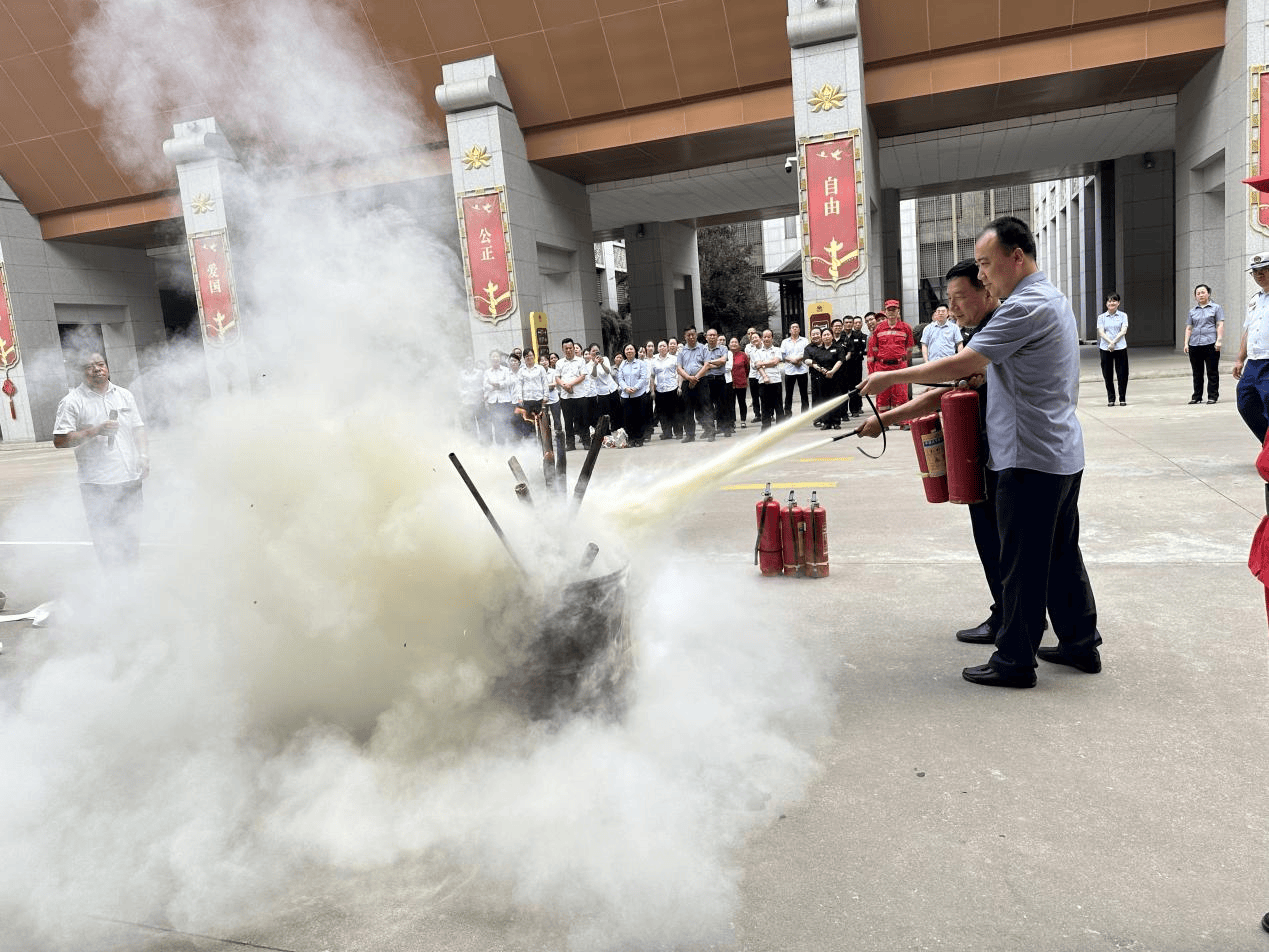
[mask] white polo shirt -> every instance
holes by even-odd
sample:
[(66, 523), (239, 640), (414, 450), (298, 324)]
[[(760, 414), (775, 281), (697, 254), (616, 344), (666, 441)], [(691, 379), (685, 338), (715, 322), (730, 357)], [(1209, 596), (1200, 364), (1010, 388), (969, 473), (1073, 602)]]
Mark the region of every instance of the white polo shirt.
[(74, 447), (81, 484), (112, 485), (141, 479), (142, 471), (134, 431), (145, 426), (133, 395), (126, 389), (110, 383), (104, 393), (99, 393), (82, 383), (62, 397), (57, 409), (53, 434), (64, 435), (109, 421), (111, 411), (115, 412), (120, 425), (113, 437), (103, 434), (88, 439)]

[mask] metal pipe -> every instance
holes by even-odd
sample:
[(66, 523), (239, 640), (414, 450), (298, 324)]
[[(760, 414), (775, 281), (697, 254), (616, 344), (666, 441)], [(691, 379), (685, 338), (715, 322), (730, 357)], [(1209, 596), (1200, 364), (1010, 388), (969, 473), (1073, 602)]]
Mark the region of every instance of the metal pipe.
[(451, 452), (449, 458), (461, 477), (500, 540), (503, 544), (511, 560), (522, 575), (528, 577), (528, 573), (515, 554), (506, 536), (475, 485), (455, 454)]
[(602, 415), (597, 422), (594, 433), (591, 438), (586, 457), (580, 472), (574, 492), (574, 513), (580, 507), (592, 474), (599, 452), (602, 447), (604, 437), (610, 432), (610, 419), (608, 415)]
[(525, 503), (531, 506), (534, 504), (528, 484), (527, 476), (521, 465), (516, 457), (513, 456), (508, 459), (508, 465), (517, 481), (515, 488), (516, 495)]

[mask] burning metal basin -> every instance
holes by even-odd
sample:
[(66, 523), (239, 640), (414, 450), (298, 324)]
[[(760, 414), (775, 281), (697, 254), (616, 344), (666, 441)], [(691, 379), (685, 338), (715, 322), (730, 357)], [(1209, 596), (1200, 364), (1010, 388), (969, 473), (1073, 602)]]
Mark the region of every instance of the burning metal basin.
[(626, 707), (629, 676), (634, 667), (627, 601), (628, 570), (624, 567), (614, 572), (571, 583), (560, 590), (559, 607), (542, 617), (535, 631), (526, 632), (525, 654), (513, 672), (500, 679), (500, 692), (535, 720), (579, 714), (620, 720)]

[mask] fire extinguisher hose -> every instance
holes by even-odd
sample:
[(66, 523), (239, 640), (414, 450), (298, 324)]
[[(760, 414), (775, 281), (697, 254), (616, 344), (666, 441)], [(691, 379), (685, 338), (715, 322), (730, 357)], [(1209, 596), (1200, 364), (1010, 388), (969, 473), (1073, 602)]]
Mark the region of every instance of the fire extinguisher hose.
[(761, 516), (759, 520), (758, 532), (754, 549), (754, 566), (759, 565), (759, 554), (761, 541), (768, 507), (763, 504)]

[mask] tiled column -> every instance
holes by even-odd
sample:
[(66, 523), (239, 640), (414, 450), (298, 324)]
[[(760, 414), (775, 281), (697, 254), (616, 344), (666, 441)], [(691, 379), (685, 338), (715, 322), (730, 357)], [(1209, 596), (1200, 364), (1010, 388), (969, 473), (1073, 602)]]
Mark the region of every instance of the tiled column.
[(164, 153), (176, 166), (193, 273), (211, 392), (217, 394), (248, 391), (252, 379), (233, 277), (228, 202), (232, 195), (231, 182), (242, 171), (227, 140), (218, 131), (214, 118), (174, 124), (174, 137), (164, 143)]
[(870, 286), (881, 274), (869, 264), (879, 236), (870, 234), (870, 208), (877, 190), (874, 139), (865, 108), (862, 61), (856, 0), (788, 0), (787, 32), (791, 50), (794, 117), (798, 144), (805, 305), (822, 300), (831, 303), (833, 314), (861, 314), (876, 307), (885, 291)]
[(628, 273), (628, 286), (633, 340), (638, 344), (649, 339), (655, 341), (676, 337), (681, 340), (683, 328), (692, 326), (703, 332), (696, 229), (673, 222), (649, 222), (624, 228)]
[(3, 382), (0, 386), (0, 437), (5, 441), (34, 441), (35, 435), (24, 366), (17, 334), (17, 318), (12, 309), (7, 276), (4, 265), (4, 242), (0, 239), (0, 371), (3, 375)]
[(473, 353), (480, 360), (493, 348), (504, 351), (529, 342), (529, 313), (542, 310), (548, 316), (551, 346), (556, 349), (565, 336), (579, 340), (601, 340), (589, 198), (584, 186), (529, 164), (524, 138), (493, 55), (442, 66), (444, 83), (436, 89), (436, 100), (447, 113), (446, 123), (466, 280)]

